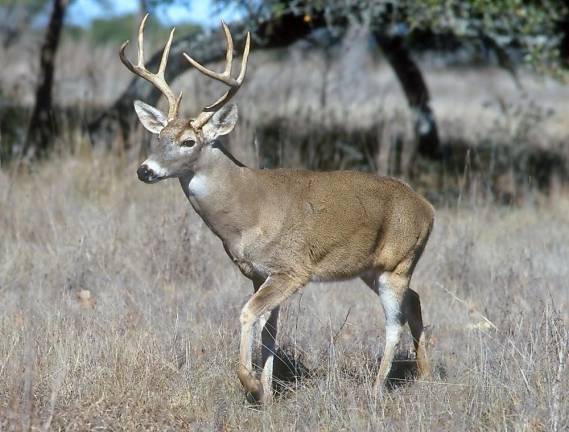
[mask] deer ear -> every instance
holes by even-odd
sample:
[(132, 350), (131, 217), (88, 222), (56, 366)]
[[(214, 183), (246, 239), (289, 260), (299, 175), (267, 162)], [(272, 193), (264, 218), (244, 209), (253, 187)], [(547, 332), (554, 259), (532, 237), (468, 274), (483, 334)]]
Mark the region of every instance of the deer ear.
[(149, 131), (154, 134), (159, 134), (162, 129), (167, 125), (167, 117), (159, 110), (137, 99), (134, 103), (134, 107), (137, 115), (139, 119), (145, 128)]
[(238, 108), (234, 103), (223, 107), (218, 111), (214, 115), (203, 127), (202, 129), (204, 137), (209, 143), (214, 140), (219, 136), (226, 135), (232, 131), (238, 119)]

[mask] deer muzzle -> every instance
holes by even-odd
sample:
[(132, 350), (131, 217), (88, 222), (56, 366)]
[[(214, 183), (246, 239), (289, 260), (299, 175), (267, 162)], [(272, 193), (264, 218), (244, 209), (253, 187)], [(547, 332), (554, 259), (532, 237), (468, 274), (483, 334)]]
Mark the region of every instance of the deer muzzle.
[(158, 179), (158, 175), (149, 167), (145, 164), (143, 164), (138, 168), (137, 173), (138, 179), (146, 183), (150, 183), (154, 182)]

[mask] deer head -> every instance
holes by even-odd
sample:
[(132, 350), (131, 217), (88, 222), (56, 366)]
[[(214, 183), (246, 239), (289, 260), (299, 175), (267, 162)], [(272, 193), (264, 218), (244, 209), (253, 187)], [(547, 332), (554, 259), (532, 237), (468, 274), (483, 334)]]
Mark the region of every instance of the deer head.
[(218, 137), (230, 133), (237, 122), (238, 114), (236, 105), (226, 105), (237, 92), (241, 86), (245, 77), (250, 46), (250, 33), (247, 34), (239, 76), (235, 79), (231, 75), (233, 56), (233, 41), (229, 28), (222, 20), (222, 26), (227, 41), (226, 64), (223, 73), (217, 73), (206, 68), (185, 53), (182, 54), (197, 70), (209, 77), (226, 84), (229, 88), (218, 100), (204, 108), (197, 117), (188, 119), (179, 118), (179, 110), (182, 94), (176, 96), (166, 81), (164, 76), (174, 32), (172, 28), (162, 55), (158, 73), (151, 73), (144, 65), (143, 33), (148, 14), (146, 14), (140, 25), (138, 35), (138, 58), (136, 66), (125, 57), (125, 50), (129, 42), (127, 41), (121, 46), (119, 55), (122, 62), (130, 71), (153, 84), (168, 100), (168, 115), (154, 107), (138, 100), (134, 102), (134, 107), (140, 121), (146, 129), (158, 137), (152, 141), (149, 157), (140, 165), (137, 171), (138, 178), (147, 183), (153, 183), (167, 178), (184, 176), (191, 172), (203, 149)]

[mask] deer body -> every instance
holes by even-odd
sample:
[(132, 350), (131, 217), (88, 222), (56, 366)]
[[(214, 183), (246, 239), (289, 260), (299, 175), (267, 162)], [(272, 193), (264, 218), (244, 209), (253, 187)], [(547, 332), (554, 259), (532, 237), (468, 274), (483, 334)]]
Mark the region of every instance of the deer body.
[(251, 278), (255, 275), (266, 276), (272, 273), (304, 274), (312, 281), (330, 281), (357, 277), (369, 270), (393, 271), (403, 258), (414, 251), (430, 231), (433, 217), (432, 206), (405, 184), (395, 179), (354, 171), (317, 172), (287, 169), (257, 170), (238, 165), (216, 146), (204, 149), (194, 172), (180, 180), (184, 192), (195, 210), (223, 243), (227, 252), (247, 277)]
[[(251, 38), (247, 36), (240, 73), (237, 78), (231, 77), (233, 43), (228, 27), (223, 24), (228, 46), (226, 67), (222, 74), (210, 71), (185, 54), (187, 60), (202, 73), (229, 86), (229, 90), (194, 119), (184, 120), (177, 117), (181, 96), (176, 97), (163, 77), (173, 33), (167, 42), (158, 72), (154, 75), (144, 67), (143, 32), (147, 15), (139, 28), (138, 62), (134, 66), (125, 56), (126, 43), (121, 47), (120, 58), (128, 69), (155, 85), (167, 97), (169, 108), (167, 115), (140, 101), (135, 101), (135, 109), (143, 126), (158, 137), (152, 143), (148, 159), (142, 163), (137, 172), (139, 179), (147, 183), (154, 183), (167, 178), (177, 178), (192, 206), (208, 226), (221, 240), (228, 254), (244, 275), (253, 281), (254, 294), (243, 307), (240, 318), (241, 326), (240, 355), (238, 376), (245, 389), (256, 401), (267, 402), (271, 399), (272, 367), (276, 346), (277, 324), (280, 304), (311, 281), (333, 281), (360, 277), (380, 298), (386, 317), (386, 338), (384, 352), (374, 386), (375, 391), (387, 378), (404, 323), (408, 324), (412, 334), (419, 372), (423, 376), (429, 373), (419, 295), (409, 287), (412, 274), (426, 244), (433, 225), (434, 211), (430, 204), (403, 182), (391, 178), (353, 171), (317, 172), (290, 169), (260, 170), (244, 167), (220, 145), (216, 138), (230, 133), (237, 121), (237, 107), (226, 104), (239, 89), (245, 76)], [(260, 378), (254, 375), (251, 356), (255, 327), (259, 323), (262, 330), (262, 370)]]

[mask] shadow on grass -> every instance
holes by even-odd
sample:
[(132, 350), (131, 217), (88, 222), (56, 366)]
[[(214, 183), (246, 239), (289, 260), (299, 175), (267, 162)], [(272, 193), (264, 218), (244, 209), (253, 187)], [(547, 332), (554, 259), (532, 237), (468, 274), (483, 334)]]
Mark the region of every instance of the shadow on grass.
[[(308, 384), (311, 380), (325, 376), (325, 370), (312, 371), (303, 363), (301, 358), (294, 350), (286, 348), (279, 348), (274, 358), (273, 371), (273, 390), (277, 396), (284, 397), (293, 392), (301, 385)], [(392, 390), (399, 388), (417, 381), (418, 377), (418, 367), (416, 359), (407, 355), (400, 353), (395, 358), (388, 376), (387, 389)], [(375, 379), (382, 357), (378, 357), (367, 369), (364, 362), (357, 368), (344, 369), (340, 372), (361, 385)], [(434, 375), (444, 379), (447, 375), (445, 366), (441, 364), (432, 365)], [(368, 375), (370, 370), (372, 376)]]
[(293, 391), (301, 384), (315, 377), (317, 375), (307, 367), (302, 361), (300, 356), (293, 350), (286, 348), (283, 349), (279, 347), (274, 358), (273, 369), (273, 390), (276, 395), (283, 396)]
[[(398, 354), (392, 362), (392, 366), (388, 376), (386, 387), (390, 390), (406, 385), (417, 379), (419, 374), (418, 365), (416, 359), (404, 355)], [(378, 358), (374, 369), (374, 375), (378, 373), (381, 358)]]

